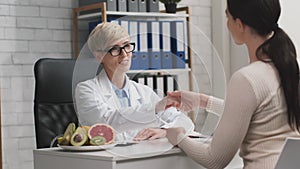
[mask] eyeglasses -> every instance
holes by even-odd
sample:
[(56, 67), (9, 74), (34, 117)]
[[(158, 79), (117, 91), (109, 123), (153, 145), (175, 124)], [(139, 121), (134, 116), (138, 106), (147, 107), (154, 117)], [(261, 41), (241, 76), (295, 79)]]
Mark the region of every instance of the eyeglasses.
[(122, 47), (116, 46), (115, 46), (108, 50), (108, 51), (111, 55), (115, 57), (121, 55), (123, 48), (127, 54), (128, 53), (129, 53), (134, 51), (135, 49), (135, 43), (131, 42), (133, 43), (129, 43)]

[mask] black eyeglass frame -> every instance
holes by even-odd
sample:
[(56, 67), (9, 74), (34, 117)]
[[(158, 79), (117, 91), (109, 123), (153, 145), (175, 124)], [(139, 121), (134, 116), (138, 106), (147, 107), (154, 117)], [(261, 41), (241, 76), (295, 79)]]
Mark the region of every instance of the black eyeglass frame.
[[(106, 52), (109, 52), (112, 56), (117, 57), (121, 55), (123, 48), (125, 52), (128, 53), (133, 52), (135, 49), (135, 42), (131, 42), (131, 43), (128, 44), (130, 45), (134, 46), (133, 47), (132, 50), (128, 51), (126, 50), (127, 44), (122, 47), (116, 46), (113, 47)], [(112, 50), (119, 50), (119, 53), (117, 55), (113, 55)], [(100, 51), (102, 50), (97, 50)]]

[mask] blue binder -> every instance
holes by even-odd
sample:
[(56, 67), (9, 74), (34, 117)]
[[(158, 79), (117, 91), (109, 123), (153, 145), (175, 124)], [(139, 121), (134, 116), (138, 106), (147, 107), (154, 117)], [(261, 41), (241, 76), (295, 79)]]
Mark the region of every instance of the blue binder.
[(128, 33), (130, 32), (129, 29), (129, 21), (127, 20), (121, 20), (123, 19), (119, 20), (119, 24), (126, 29)]
[(172, 69), (173, 65), (173, 60), (171, 50), (171, 29), (170, 22), (168, 21), (161, 21), (160, 24), (160, 29), (161, 35), (160, 33), (161, 39), (161, 45), (162, 53), (161, 57), (162, 65), (162, 69)]
[(160, 25), (158, 21), (149, 21), (148, 24), (148, 31), (149, 29), (148, 38), (149, 55), (150, 65), (150, 69), (160, 69), (162, 68), (161, 63), (161, 56), (160, 39)]
[(147, 21), (138, 21), (138, 49), (139, 53), (138, 54), (138, 58), (139, 68), (143, 70), (148, 70), (149, 68), (149, 63), (148, 46), (148, 25)]
[(186, 63), (185, 60), (185, 38), (184, 33), (185, 35), (184, 26), (184, 22), (182, 21), (172, 21), (171, 24), (171, 48), (173, 59), (173, 68), (185, 68)]
[(131, 65), (130, 70), (138, 70), (139, 68), (138, 67), (138, 63), (137, 58), (138, 60), (137, 53), (138, 52), (132, 52)]
[(89, 22), (89, 33), (91, 33), (94, 28), (100, 23), (102, 22), (102, 20), (98, 20), (98, 21)]
[[(130, 70), (135, 70), (139, 69), (139, 61), (138, 57), (139, 53), (138, 48), (139, 50), (138, 43), (138, 22), (136, 21), (129, 21), (127, 22), (129, 31), (128, 31), (130, 38), (131, 42), (134, 42), (136, 45), (135, 50), (132, 54), (132, 61)], [(122, 25), (122, 22), (121, 23)]]

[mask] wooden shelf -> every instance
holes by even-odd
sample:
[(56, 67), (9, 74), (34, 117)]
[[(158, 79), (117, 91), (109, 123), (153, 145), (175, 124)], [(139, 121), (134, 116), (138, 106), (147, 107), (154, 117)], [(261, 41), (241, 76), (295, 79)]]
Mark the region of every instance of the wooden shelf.
[[(167, 18), (182, 18), (189, 17), (189, 15), (184, 13), (177, 13), (173, 14), (160, 12), (129, 12), (111, 11), (106, 11), (106, 15), (115, 16), (121, 16), (138, 17), (150, 17)], [(98, 18), (102, 16), (102, 12), (96, 12), (98, 13), (94, 13), (88, 14), (78, 15), (78, 19), (83, 19)]]
[(189, 72), (192, 70), (189, 68), (186, 68), (182, 69), (165, 69), (149, 70), (129, 70), (128, 73), (146, 73), (153, 74), (157, 73), (164, 74), (178, 74), (182, 73)]

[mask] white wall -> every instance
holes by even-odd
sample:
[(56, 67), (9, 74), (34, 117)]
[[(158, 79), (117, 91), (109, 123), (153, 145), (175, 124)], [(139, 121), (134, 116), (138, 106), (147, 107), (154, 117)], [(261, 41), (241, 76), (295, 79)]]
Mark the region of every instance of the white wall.
[[(35, 136), (33, 110), (34, 85), (33, 68), (34, 63), (40, 58), (51, 57), (71, 58), (72, 54), (72, 8), (75, 7), (78, 0), (0, 0), (0, 77), (2, 104), (2, 120), (3, 142), (3, 161), (4, 169), (33, 169), (33, 156), (32, 151), (35, 147)], [(180, 5), (186, 5), (190, 6), (191, 16), (191, 22), (202, 30), (209, 40), (211, 36), (211, 4), (210, 0), (183, 0)], [(200, 45), (201, 40), (196, 32), (192, 29), (192, 46), (202, 51), (207, 48)], [(206, 74), (200, 70), (194, 72), (203, 88), (209, 88), (209, 84), (206, 79), (201, 76)], [(195, 62), (194, 67), (201, 67), (201, 63)]]
[[(281, 4), (281, 15), (279, 19), (279, 25), (290, 37), (294, 43), (296, 47), (297, 52), (298, 56), (298, 60), (299, 60), (300, 48), (300, 22), (298, 22), (300, 14), (300, 10), (298, 9), (300, 5), (300, 1), (296, 0), (280, 0)], [(231, 74), (240, 68), (248, 63), (247, 54), (247, 52), (245, 46), (238, 46), (233, 43), (235, 42), (230, 42), (231, 44), (230, 50), (231, 50), (230, 66), (230, 70)]]
[(70, 58), (72, 53), (71, 46), (71, 24), (72, 10), (75, 0), (0, 0), (0, 73), (2, 112), (3, 164), (3, 169), (33, 169), (33, 156), (32, 151), (35, 147), (35, 135), (33, 115), (33, 102), (34, 88), (33, 65), (39, 58), (48, 57), (59, 57)]
[(216, 50), (217, 53), (214, 53), (213, 58), (213, 95), (222, 98), (224, 98), (227, 81), (230, 75), (230, 45), (229, 40), (230, 36), (226, 26), (227, 24), (227, 19), (225, 15), (226, 3), (226, 1), (214, 0), (212, 0), (212, 35), (213, 45)]
[(298, 0), (280, 0), (282, 9), (281, 14), (279, 21), (279, 26), (285, 30), (292, 40), (293, 41), (297, 51), (298, 57), (299, 59), (300, 51), (300, 24), (299, 20), (300, 12), (299, 8), (300, 6), (300, 1)]

